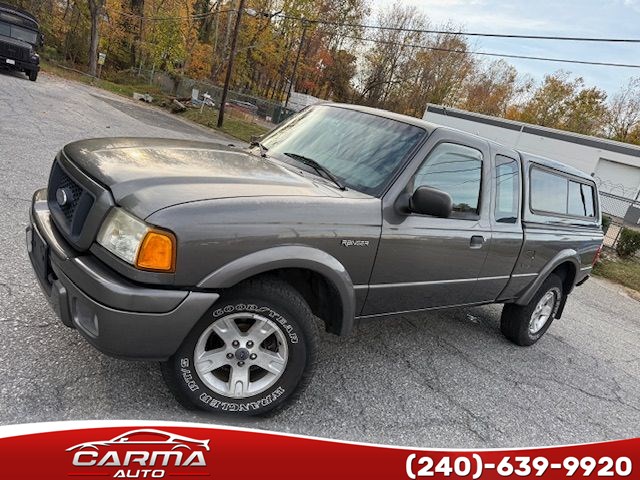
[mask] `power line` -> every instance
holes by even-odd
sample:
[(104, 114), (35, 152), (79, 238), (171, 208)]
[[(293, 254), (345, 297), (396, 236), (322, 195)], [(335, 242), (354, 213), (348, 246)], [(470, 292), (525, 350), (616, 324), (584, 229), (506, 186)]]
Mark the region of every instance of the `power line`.
[[(292, 16), (280, 13), (256, 12), (258, 15), (266, 17), (277, 17), (290, 20), (304, 21), (317, 24), (357, 28), (415, 33), (438, 34), (460, 36), (469, 36), (498, 38), (545, 40), (566, 41), (589, 42), (624, 43), (640, 43), (640, 39), (620, 38), (592, 37), (552, 36), (537, 35), (507, 34), (472, 32), (455, 31), (451, 30), (425, 29), (420, 29), (351, 23), (344, 23), (333, 21), (314, 19), (307, 19), (303, 17)], [(165, 17), (148, 17), (141, 15), (125, 12), (119, 12), (118, 14), (124, 16), (138, 18), (146, 21), (201, 20), (218, 14), (236, 12), (235, 8), (228, 10), (214, 11), (185, 16)]]
[(469, 36), (520, 39), (548, 40), (567, 41), (594, 42), (627, 43), (640, 43), (640, 39), (618, 38), (588, 37), (556, 36), (532, 35), (467, 32), (447, 30), (425, 29), (419, 29), (352, 23), (344, 23), (333, 21), (314, 19), (306, 19), (302, 17), (289, 16), (284, 14), (276, 15), (276, 16), (287, 19), (292, 20), (306, 21), (312, 23), (327, 25), (391, 31), (398, 31), (410, 33), (443, 34), (461, 36)]
[(197, 14), (190, 15), (186, 16), (164, 17), (150, 17), (142, 15), (132, 13), (124, 12), (117, 12), (118, 15), (123, 16), (139, 19), (143, 21), (166, 21), (189, 20), (202, 20), (208, 17), (223, 13), (238, 12), (231, 8), (230, 10), (226, 10), (214, 11)]
[(602, 62), (544, 57), (522, 55), (510, 54), (504, 54), (492, 52), (474, 51), (469, 50), (451, 49), (440, 47), (434, 47), (422, 45), (401, 43), (353, 36), (345, 35), (342, 37), (360, 41), (365, 41), (388, 45), (402, 46), (402, 47), (463, 54), (518, 59), (523, 59), (554, 62), (576, 64), (617, 67), (632, 68), (640, 68), (640, 64), (630, 64), (606, 62)]
[[(462, 32), (446, 30), (412, 29), (397, 27), (390, 27), (349, 23), (344, 23), (292, 16), (280, 13), (271, 14), (259, 11), (260, 16), (280, 18), (318, 24), (393, 31), (399, 31), (413, 33), (442, 34), (461, 36), (475, 36), (524, 39), (597, 42), (634, 43), (640, 43), (640, 39), (604, 38), (582, 37), (550, 36), (484, 33), (472, 32)], [(504, 58), (532, 60), (574, 64), (628, 68), (640, 68), (640, 64), (629, 64), (609, 62), (603, 62), (545, 57), (510, 54), (503, 54), (492, 52), (462, 50), (386, 41), (347, 35), (341, 37), (361, 41), (412, 48), (453, 53)], [(237, 11), (233, 10), (227, 10), (215, 11), (179, 17), (147, 17), (125, 12), (118, 12), (123, 16), (138, 18), (145, 21), (201, 20), (210, 16)]]
[[(237, 9), (229, 9), (225, 10), (214, 10), (207, 12), (183, 16), (163, 17), (153, 17), (127, 12), (117, 12), (117, 15), (140, 19), (144, 21), (165, 21), (188, 20), (202, 20), (209, 17), (227, 13), (237, 13)], [(258, 17), (270, 18), (281, 15), (281, 11), (275, 12), (274, 13), (251, 11), (253, 9), (246, 9), (244, 10), (249, 16)]]

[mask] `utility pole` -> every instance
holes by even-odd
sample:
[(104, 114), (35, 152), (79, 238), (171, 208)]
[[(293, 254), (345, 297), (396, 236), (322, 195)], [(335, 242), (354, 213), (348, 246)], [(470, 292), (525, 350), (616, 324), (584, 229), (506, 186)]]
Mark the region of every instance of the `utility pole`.
[(296, 75), (299, 62), (306, 35), (306, 32), (309, 24), (307, 20), (303, 18), (302, 20), (303, 26), (303, 30), (297, 54), (294, 64), (287, 95), (284, 108), (287, 109)]
[(213, 40), (213, 47), (212, 49), (213, 55), (210, 74), (210, 78), (213, 83), (215, 80), (217, 69), (217, 65), (218, 57), (217, 59), (218, 42), (219, 20), (221, 0), (217, 0), (215, 6), (215, 20)]
[(218, 128), (222, 127), (224, 119), (224, 113), (226, 100), (230, 83), (234, 60), (236, 53), (236, 48), (238, 35), (241, 22), (242, 14), (244, 10), (245, 0), (240, 0), (237, 15), (229, 56), (225, 80), (224, 86), (221, 99), (217, 123)]

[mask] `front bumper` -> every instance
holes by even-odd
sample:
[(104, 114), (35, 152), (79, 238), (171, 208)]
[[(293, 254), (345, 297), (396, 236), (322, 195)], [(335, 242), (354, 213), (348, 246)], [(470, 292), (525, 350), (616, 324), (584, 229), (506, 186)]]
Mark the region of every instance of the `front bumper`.
[(174, 354), (193, 326), (219, 298), (217, 293), (147, 288), (133, 283), (114, 272), (90, 254), (77, 253), (63, 238), (52, 223), (47, 203), (46, 188), (34, 193), (30, 217), (30, 224), (27, 228), (27, 246), (32, 265), (44, 293), (56, 313), (64, 324), (81, 332), (94, 347), (109, 355), (122, 358), (165, 360)]
[(25, 71), (34, 71), (39, 72), (40, 68), (39, 64), (27, 62), (10, 58), (0, 55), (0, 66), (11, 69)]

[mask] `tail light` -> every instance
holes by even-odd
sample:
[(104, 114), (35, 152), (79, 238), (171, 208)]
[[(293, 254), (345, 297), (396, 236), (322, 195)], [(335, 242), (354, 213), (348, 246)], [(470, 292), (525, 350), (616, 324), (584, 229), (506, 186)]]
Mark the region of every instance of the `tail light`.
[(599, 261), (603, 247), (603, 244), (601, 244), (597, 250), (594, 256), (592, 263), (592, 267)]

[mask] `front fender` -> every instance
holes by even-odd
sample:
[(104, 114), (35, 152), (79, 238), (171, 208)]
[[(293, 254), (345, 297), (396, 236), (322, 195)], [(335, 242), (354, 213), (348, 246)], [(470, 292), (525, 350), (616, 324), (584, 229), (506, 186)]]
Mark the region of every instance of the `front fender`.
[[(515, 302), (518, 305), (525, 305), (529, 303), (542, 284), (547, 278), (557, 267), (563, 263), (568, 262), (572, 263), (576, 272), (580, 271), (580, 267), (581, 265), (578, 253), (573, 249), (564, 249), (557, 254), (544, 266), (535, 280), (523, 293)], [(564, 292), (566, 298), (570, 291)]]
[(352, 331), (355, 314), (355, 293), (352, 281), (346, 269), (337, 259), (325, 252), (311, 247), (291, 245), (274, 247), (252, 253), (226, 264), (205, 277), (197, 286), (203, 289), (214, 289), (230, 288), (242, 281), (265, 272), (286, 268), (295, 268), (312, 270), (323, 276), (338, 292), (342, 306), (342, 319), (338, 334), (345, 335)]

